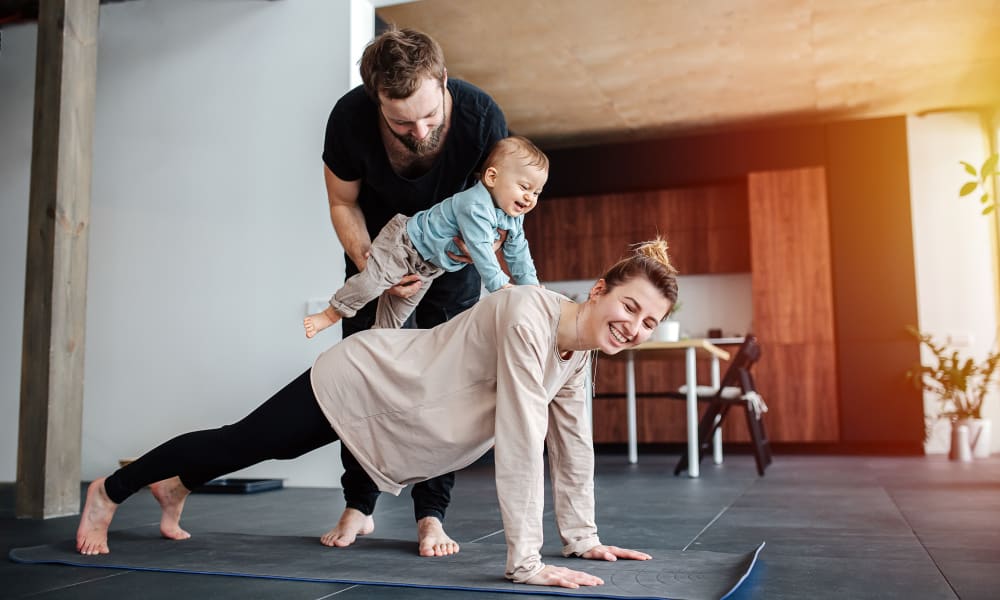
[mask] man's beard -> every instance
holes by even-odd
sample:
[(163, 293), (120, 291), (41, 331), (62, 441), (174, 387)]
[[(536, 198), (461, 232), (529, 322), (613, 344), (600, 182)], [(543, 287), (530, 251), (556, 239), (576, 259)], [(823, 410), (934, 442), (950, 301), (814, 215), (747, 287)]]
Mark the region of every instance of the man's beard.
[(389, 129), (393, 136), (406, 148), (415, 155), (420, 156), (424, 156), (431, 153), (437, 149), (440, 145), (445, 124), (443, 123), (432, 131), (422, 140), (418, 140), (410, 134), (403, 135), (397, 134), (390, 126)]

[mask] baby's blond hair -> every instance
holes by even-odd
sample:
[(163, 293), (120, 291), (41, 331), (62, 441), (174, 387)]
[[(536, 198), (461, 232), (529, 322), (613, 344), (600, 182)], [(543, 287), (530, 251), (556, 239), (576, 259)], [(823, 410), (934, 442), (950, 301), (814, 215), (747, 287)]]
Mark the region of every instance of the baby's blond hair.
[(523, 136), (514, 135), (498, 140), (483, 163), (483, 173), (490, 167), (496, 168), (502, 160), (508, 156), (514, 156), (524, 159), (526, 165), (535, 167), (547, 172), (549, 167), (549, 158), (535, 144)]

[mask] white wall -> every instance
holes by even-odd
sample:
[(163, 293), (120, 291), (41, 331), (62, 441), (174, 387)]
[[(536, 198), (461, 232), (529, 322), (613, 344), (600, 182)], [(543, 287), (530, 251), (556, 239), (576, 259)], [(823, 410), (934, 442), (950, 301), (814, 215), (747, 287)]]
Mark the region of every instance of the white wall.
[[(350, 86), (353, 46), (371, 39), (372, 8), (365, 0), (212, 0), (139, 0), (101, 6), (87, 322), (82, 471), (85, 480), (108, 473), (121, 457), (133, 456), (182, 431), (225, 424), (241, 417), (306, 368), (320, 351), (340, 339), (336, 330), (307, 342), (300, 327), (307, 299), (326, 296), (343, 282), (342, 252), (328, 219), (320, 158), (328, 110)], [(0, 480), (15, 479), (24, 275), (36, 25), (4, 28), (0, 80), (0, 285)], [(339, 485), (339, 448), (332, 445), (292, 462), (267, 462), (241, 475), (284, 477), (287, 485)], [(367, 11), (369, 19), (357, 19), (352, 31), (352, 11)]]
[(15, 480), (17, 448), (24, 284), (30, 163), (36, 27), (6, 27), (2, 32), (4, 45), (0, 49), (0, 156), (0, 390), (0, 481)]
[[(994, 251), (991, 239), (989, 220), (980, 214), (979, 197), (958, 198), (958, 189), (969, 177), (958, 163), (963, 160), (979, 166), (988, 154), (988, 140), (977, 115), (965, 112), (931, 114), (907, 120), (915, 265), (920, 329), (944, 340), (950, 337), (953, 345), (964, 354), (982, 359), (990, 349), (996, 347), (997, 305), (994, 290)], [(948, 432), (946, 423), (940, 423), (926, 449), (930, 453), (947, 451)], [(1000, 394), (994, 391), (984, 405), (983, 416), (1000, 423)], [(925, 399), (925, 411), (933, 416), (938, 410), (937, 402), (929, 395)], [(993, 452), (1000, 451), (1000, 435), (993, 434)], [(925, 350), (924, 361), (929, 364), (933, 357)]]

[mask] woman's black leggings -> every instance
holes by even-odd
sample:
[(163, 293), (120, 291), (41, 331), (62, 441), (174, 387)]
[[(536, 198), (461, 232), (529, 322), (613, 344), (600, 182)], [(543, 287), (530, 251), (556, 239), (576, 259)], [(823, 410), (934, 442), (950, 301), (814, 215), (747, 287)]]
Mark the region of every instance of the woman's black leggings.
[[(256, 464), (267, 459), (291, 459), (340, 439), (320, 408), (310, 382), (311, 368), (301, 375), (240, 421), (220, 428), (182, 434), (157, 447), (130, 464), (118, 470), (106, 479), (105, 488), (111, 500), (119, 504), (146, 485), (177, 476), (189, 491), (219, 476)], [(369, 508), (364, 500), (351, 506), (371, 515), (375, 502), (374, 497)], [(371, 489), (378, 493), (374, 483), (369, 479)]]

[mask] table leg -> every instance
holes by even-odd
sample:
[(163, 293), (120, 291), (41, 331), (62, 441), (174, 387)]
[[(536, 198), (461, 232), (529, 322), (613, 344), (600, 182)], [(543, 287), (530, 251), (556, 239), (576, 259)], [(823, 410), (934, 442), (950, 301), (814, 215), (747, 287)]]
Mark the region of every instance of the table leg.
[(626, 351), (626, 388), (627, 410), (628, 444), (628, 457), (629, 463), (633, 464), (637, 463), (637, 438), (636, 415), (635, 361), (634, 351)]
[[(713, 437), (713, 462), (717, 465), (723, 463), (722, 438), (722, 432), (721, 427), (715, 430)], [(711, 360), (711, 383), (713, 389), (718, 390), (720, 386), (720, 367), (719, 358), (713, 354)], [(717, 415), (715, 422), (717, 425), (721, 420), (721, 415)]]
[(687, 415), (688, 472), (689, 477), (696, 478), (700, 477), (698, 427), (697, 386), (696, 357), (694, 347), (687, 347), (686, 352), (686, 373), (687, 395), (686, 409)]

